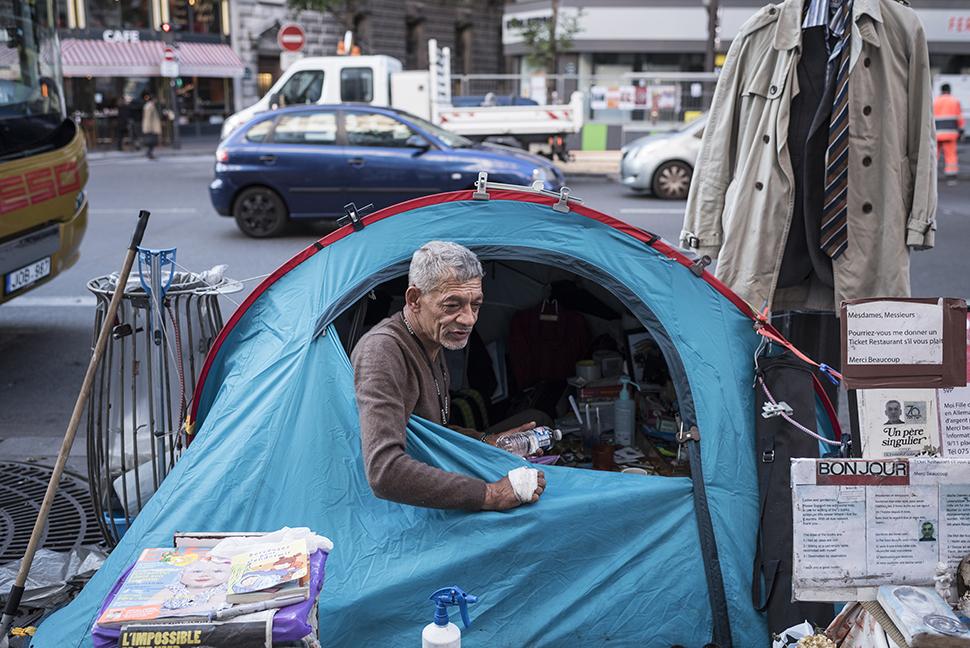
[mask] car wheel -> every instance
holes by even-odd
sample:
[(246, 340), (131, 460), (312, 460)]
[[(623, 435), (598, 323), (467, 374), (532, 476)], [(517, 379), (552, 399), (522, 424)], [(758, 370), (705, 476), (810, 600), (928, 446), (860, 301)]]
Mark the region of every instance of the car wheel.
[(678, 161), (670, 161), (661, 165), (654, 174), (652, 184), (653, 193), (657, 198), (672, 200), (679, 200), (686, 199), (690, 185), (692, 173), (692, 168), (684, 162)]
[(248, 236), (255, 238), (266, 238), (276, 236), (283, 232), (289, 222), (287, 207), (277, 193), (266, 187), (251, 187), (241, 192), (234, 202), (233, 215), (240, 230)]

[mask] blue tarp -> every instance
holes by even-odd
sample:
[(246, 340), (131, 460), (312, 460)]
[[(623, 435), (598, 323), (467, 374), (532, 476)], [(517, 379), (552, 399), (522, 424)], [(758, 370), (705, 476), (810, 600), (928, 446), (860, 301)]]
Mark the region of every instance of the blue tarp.
[[(217, 353), (202, 393), (197, 437), (105, 563), (75, 601), (41, 625), (32, 645), (46, 648), (89, 645), (88, 633), (102, 598), (143, 547), (169, 545), (175, 530), (271, 530), (284, 526), (308, 526), (334, 540), (320, 606), (321, 637), (325, 646), (413, 646), (433, 614), (427, 598), (438, 587), (456, 584), (482, 598), (471, 609), (473, 625), (462, 638), (468, 647), (543, 645), (701, 646), (710, 639), (712, 622), (690, 480), (545, 467), (549, 487), (538, 504), (502, 513), (441, 511), (406, 506), (375, 499), (364, 477), (351, 366), (333, 326), (314, 336), (318, 318), (335, 304), (364, 294), (368, 278), (405, 261), (428, 239), (452, 240), (471, 246), (531, 248), (570, 263), (593, 266), (648, 307), (669, 335), (689, 379), (699, 427), (704, 474), (729, 607), (735, 647), (764, 646), (769, 639), (763, 618), (751, 608), (750, 589), (758, 502), (753, 444), (752, 357), (757, 341), (749, 319), (705, 280), (628, 234), (583, 214), (554, 212), (549, 205), (497, 199), (440, 202), (384, 218), (321, 249), (277, 280), (246, 310)], [(522, 460), (416, 417), (408, 426), (408, 451), (430, 465), (496, 480)]]

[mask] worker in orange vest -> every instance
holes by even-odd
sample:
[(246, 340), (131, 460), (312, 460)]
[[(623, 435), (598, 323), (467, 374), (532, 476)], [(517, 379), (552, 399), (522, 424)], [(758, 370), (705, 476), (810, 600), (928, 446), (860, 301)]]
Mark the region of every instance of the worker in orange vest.
[(964, 131), (965, 122), (959, 100), (951, 94), (951, 88), (949, 84), (942, 84), (941, 93), (934, 101), (933, 106), (938, 146), (942, 152), (944, 160), (944, 177), (953, 180), (959, 172), (957, 146)]

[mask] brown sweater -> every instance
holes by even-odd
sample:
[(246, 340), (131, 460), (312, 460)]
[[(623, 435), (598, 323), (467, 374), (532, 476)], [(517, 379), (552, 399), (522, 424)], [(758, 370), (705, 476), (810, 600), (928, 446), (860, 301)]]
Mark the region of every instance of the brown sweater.
[(401, 503), (434, 508), (480, 510), (484, 501), (486, 485), (482, 480), (442, 470), (414, 459), (405, 452), (406, 425), (411, 413), (437, 423), (442, 423), (441, 408), (433, 377), (436, 376), (444, 399), (448, 398), (448, 374), (441, 355), (432, 359), (433, 375), (418, 340), (408, 330), (399, 311), (378, 324), (361, 338), (351, 355), (355, 376), (356, 396), (359, 414), (363, 459), (367, 478), (376, 496)]

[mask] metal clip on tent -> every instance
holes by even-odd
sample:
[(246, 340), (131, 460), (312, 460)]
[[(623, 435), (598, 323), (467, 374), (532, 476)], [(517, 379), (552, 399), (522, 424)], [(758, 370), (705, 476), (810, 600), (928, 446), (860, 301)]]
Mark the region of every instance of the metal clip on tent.
[(568, 187), (564, 186), (560, 188), (559, 197), (559, 201), (552, 207), (556, 212), (567, 213), (569, 209), (568, 203), (570, 191)]
[(682, 422), (681, 425), (676, 435), (676, 440), (679, 444), (683, 444), (689, 441), (700, 441), (700, 434), (699, 430), (696, 426), (692, 426), (688, 429), (685, 429)]
[(478, 200), (488, 200), (489, 196), (487, 192), (487, 179), (488, 175), (487, 172), (482, 171), (478, 173), (478, 178), (475, 184), (475, 191), (473, 194), (473, 199)]
[(784, 415), (793, 416), (794, 413), (792, 408), (784, 401), (778, 401), (777, 403), (765, 402), (762, 409), (762, 417), (766, 419)]
[(363, 229), (364, 225), (361, 219), (365, 212), (373, 209), (373, 204), (368, 204), (360, 208), (356, 207), (355, 203), (352, 202), (345, 205), (344, 208), (346, 215), (337, 220), (337, 224), (341, 226), (352, 224), (354, 231), (359, 231)]
[(712, 261), (710, 257), (705, 255), (696, 260), (690, 267), (691, 272), (698, 277), (702, 277), (705, 271), (706, 267), (710, 265)]

